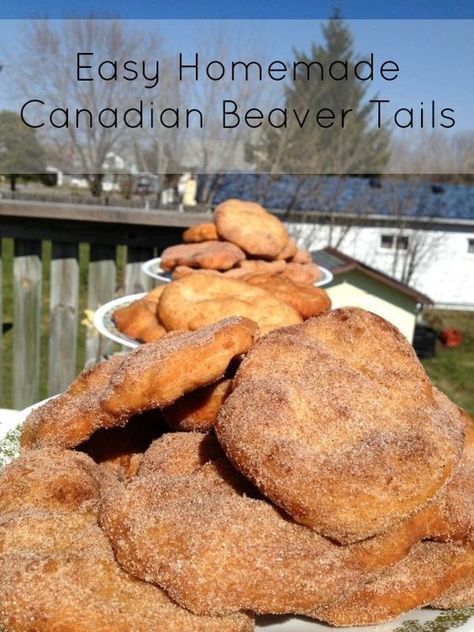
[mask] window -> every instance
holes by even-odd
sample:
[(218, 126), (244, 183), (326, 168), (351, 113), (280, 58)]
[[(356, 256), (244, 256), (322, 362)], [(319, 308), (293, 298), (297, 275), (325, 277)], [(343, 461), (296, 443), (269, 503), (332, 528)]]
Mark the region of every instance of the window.
[[(408, 236), (397, 235), (381, 234), (381, 248), (385, 249), (408, 250), (409, 242)], [(474, 247), (474, 239), (473, 242), (473, 249)]]
[(469, 238), (468, 241), (468, 253), (473, 254), (474, 254), (474, 238)]
[(408, 237), (404, 236), (398, 236), (397, 239), (397, 248), (400, 250), (408, 250)]
[(394, 240), (395, 240), (393, 235), (382, 235), (381, 238), (381, 247), (385, 249), (392, 249), (394, 246)]

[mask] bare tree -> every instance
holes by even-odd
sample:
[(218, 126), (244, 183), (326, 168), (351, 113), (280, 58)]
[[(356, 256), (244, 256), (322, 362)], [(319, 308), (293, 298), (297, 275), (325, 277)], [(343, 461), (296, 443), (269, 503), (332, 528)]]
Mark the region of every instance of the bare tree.
[[(257, 38), (237, 32), (234, 24), (231, 32), (220, 24), (203, 30), (198, 47), (201, 60), (206, 62), (218, 60), (227, 71), (221, 80), (204, 82), (187, 81), (184, 88), (193, 104), (206, 114), (206, 125), (193, 139), (190, 135), (187, 152), (201, 172), (206, 175), (200, 194), (200, 202), (208, 204), (222, 185), (225, 173), (235, 171), (237, 167), (242, 170), (249, 166), (246, 151), (247, 142), (252, 131), (242, 126), (233, 129), (223, 128), (221, 105), (224, 99), (236, 101), (240, 113), (251, 107), (258, 107), (263, 109), (274, 100), (276, 89), (273, 83), (262, 81), (262, 89), (256, 90), (254, 68), (250, 65), (248, 72), (249, 80), (245, 79), (246, 75), (245, 60), (264, 60), (265, 52), (259, 50)], [(234, 80), (230, 71), (235, 57), (245, 61), (234, 70)]]
[(342, 247), (349, 236), (353, 236), (371, 210), (370, 203), (370, 190), (365, 181), (358, 182), (354, 179), (344, 177), (302, 176), (301, 180), (303, 184), (298, 190), (299, 194), (305, 199), (306, 203), (311, 199), (312, 207), (310, 211), (292, 211), (287, 217), (292, 219), (297, 218), (297, 223), (290, 223), (290, 231), (301, 248), (311, 249), (317, 245), (321, 247), (330, 246), (338, 249)]
[[(103, 60), (112, 60), (122, 69), (126, 60), (133, 59), (140, 60), (159, 59), (159, 39), (156, 35), (133, 29), (118, 20), (89, 20), (64, 20), (60, 24), (44, 20), (33, 20), (28, 24), (15, 52), (16, 64), (21, 63), (22, 72), (16, 74), (17, 86), (22, 99), (41, 98), (47, 108), (68, 108), (74, 113), (82, 109), (96, 116), (101, 109), (118, 107), (122, 111), (136, 105), (141, 96), (149, 100), (158, 94), (158, 86), (148, 90), (142, 82), (136, 81), (132, 89), (128, 81), (120, 80), (97, 80), (80, 82), (76, 78), (77, 52), (94, 53), (82, 63), (98, 63)], [(121, 123), (116, 126), (88, 125), (76, 126), (72, 120), (69, 125), (61, 129), (51, 129), (39, 130), (49, 147), (54, 146), (66, 169), (81, 171), (88, 180), (92, 195), (101, 195), (105, 159), (110, 152), (127, 152), (130, 145), (127, 128)]]
[(383, 197), (387, 218), (390, 222), (391, 254), (390, 274), (405, 284), (410, 284), (429, 262), (435, 259), (443, 238), (442, 233), (433, 230), (431, 221), (433, 217), (430, 211), (430, 196), (435, 195), (426, 177), (422, 178), (418, 176), (406, 176), (402, 179), (394, 177), (385, 179)]
[(448, 137), (440, 131), (433, 131), (429, 134), (425, 133), (411, 134), (408, 138), (393, 137), (392, 142), (392, 149), (388, 171), (393, 174), (397, 173), (404, 174), (425, 174), (432, 179), (448, 181), (456, 183), (473, 181), (474, 163), (474, 131), (462, 131), (455, 133)]

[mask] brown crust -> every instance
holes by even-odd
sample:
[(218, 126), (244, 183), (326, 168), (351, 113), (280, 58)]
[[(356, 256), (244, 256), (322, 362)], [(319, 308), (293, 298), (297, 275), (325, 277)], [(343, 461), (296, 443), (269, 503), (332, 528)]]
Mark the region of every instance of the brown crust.
[[(30, 414), (23, 427), (21, 442), (23, 448), (51, 445), (70, 448), (82, 444), (98, 429), (124, 426), (132, 415), (155, 408), (168, 405), (188, 392), (211, 383), (223, 377), (231, 360), (248, 350), (257, 336), (257, 325), (246, 318), (231, 317), (195, 332), (170, 332), (158, 341), (141, 346), (124, 356), (116, 356), (81, 373), (66, 392), (51, 400)], [(183, 363), (191, 368), (183, 373)]]
[(252, 286), (242, 281), (199, 274), (194, 274), (169, 284), (164, 291), (158, 306), (159, 317), (168, 329), (194, 330), (231, 315), (237, 315), (254, 320), (262, 333), (287, 325), (301, 322), (301, 317), (295, 309), (276, 299), (264, 290)]
[(166, 329), (159, 322), (157, 316), (157, 301), (149, 301), (144, 298), (132, 303), (113, 312), (112, 318), (117, 328), (117, 330), (131, 338), (141, 342), (154, 342), (162, 337), (166, 333)]
[[(97, 523), (102, 471), (85, 455), (68, 451), (47, 449), (30, 451), (8, 468), (8, 475), (0, 478), (0, 496), (11, 498), (0, 518), (0, 628), (6, 632), (49, 632), (53, 630), (73, 630), (77, 632), (131, 632), (146, 632), (165, 629), (170, 632), (251, 632), (253, 625), (251, 618), (241, 613), (226, 618), (198, 617), (179, 607), (162, 591), (125, 573), (116, 562), (109, 542)], [(16, 493), (23, 487), (22, 497)], [(48, 491), (53, 493), (53, 503)], [(21, 483), (26, 474), (27, 482)]]
[[(102, 408), (109, 414), (117, 418), (128, 417), (135, 413), (169, 405), (187, 393), (218, 380), (223, 377), (231, 360), (248, 350), (256, 338), (258, 330), (256, 324), (249, 319), (233, 316), (193, 332), (175, 332), (167, 335), (157, 342), (141, 346), (131, 352), (126, 356), (119, 372), (113, 375), (108, 386), (101, 399)], [(160, 307), (164, 298), (170, 284), (166, 289), (160, 302)], [(183, 366), (188, 368), (183, 372)]]
[(137, 479), (122, 490), (114, 489), (103, 504), (101, 521), (112, 542), (119, 560), (129, 572), (164, 587), (179, 603), (198, 613), (225, 613), (245, 608), (261, 613), (298, 613), (317, 617), (322, 615), (318, 609), (322, 604), (330, 604), (345, 594), (350, 596), (384, 574), (387, 567), (403, 559), (418, 540), (431, 534), (430, 514), (425, 510), (394, 531), (344, 548), (289, 520), (258, 495), (226, 461), (213, 436), (194, 433), (167, 434), (154, 442), (145, 455)]
[(206, 432), (212, 428), (216, 422), (218, 413), (220, 409), (231, 389), (231, 379), (223, 379), (213, 384), (209, 385), (187, 394), (177, 400), (170, 406), (163, 409), (163, 415), (166, 421), (173, 430), (178, 431), (189, 431)]
[(304, 283), (298, 283), (282, 276), (261, 274), (246, 277), (246, 282), (257, 287), (264, 289), (275, 297), (296, 309), (304, 320), (328, 310), (331, 306), (331, 301), (328, 295), (322, 288), (318, 288)]
[[(120, 564), (131, 573), (163, 587), (177, 602), (196, 613), (221, 614), (247, 609), (259, 613), (310, 613), (316, 605), (332, 600), (339, 591), (348, 590), (354, 580), (365, 576), (365, 571), (355, 568), (349, 552), (317, 534), (286, 519), (266, 501), (253, 498), (254, 493), (224, 458), (212, 454), (207, 463), (203, 463), (201, 445), (192, 433), (176, 434), (171, 448), (160, 440), (154, 444), (153, 467), (140, 471), (140, 475), (124, 488), (112, 490), (103, 503), (100, 520), (111, 541)], [(170, 471), (169, 460), (178, 463), (178, 468)], [(202, 442), (206, 441), (205, 435), (200, 435)], [(165, 451), (160, 459), (159, 450)]]
[(285, 226), (274, 216), (268, 213), (261, 205), (251, 202), (229, 199), (217, 206), (215, 210), (215, 222), (219, 238), (235, 243), (246, 252), (252, 256), (272, 259), (277, 257), (282, 250), (287, 246), (289, 239)]
[(164, 271), (172, 270), (178, 266), (187, 266), (193, 268), (201, 268), (217, 270), (228, 270), (245, 259), (245, 255), (241, 249), (236, 245), (232, 243), (220, 241), (208, 241), (199, 243), (187, 244), (181, 244), (169, 247), (164, 250), (161, 256), (161, 266)]
[(277, 260), (290, 260), (296, 255), (297, 251), (297, 247), (295, 239), (293, 237), (289, 237), (288, 243), (286, 245), (277, 256)]
[(244, 360), (234, 380), (235, 388), (222, 407), (216, 426), (218, 438), (232, 462), (269, 497), (299, 522), (341, 542), (354, 542), (394, 528), (429, 503), (456, 470), (462, 451), (463, 434), (459, 422), (435, 402), (430, 384), (410, 345), (396, 329), (377, 316), (354, 307), (331, 311), (300, 325), (271, 333), (257, 343)]
[(184, 243), (193, 243), (218, 240), (218, 236), (215, 224), (213, 223), (202, 223), (191, 227), (184, 231), (182, 236)]
[(65, 392), (50, 400), (30, 413), (22, 427), (22, 432), (20, 441), (22, 448), (53, 446), (68, 448), (76, 446), (89, 438), (94, 431), (102, 427), (108, 427), (121, 424), (103, 409), (100, 403), (102, 393), (108, 385), (111, 378), (121, 365), (124, 360), (124, 356), (114, 356), (109, 359), (83, 371), (74, 381)]
[(384, 570), (369, 582), (358, 587), (329, 606), (316, 610), (313, 616), (336, 626), (349, 626), (370, 625), (390, 620), (414, 608), (423, 607), (434, 601), (445, 589), (465, 576), (467, 570), (472, 568), (474, 555), (474, 551), (455, 544), (430, 542), (416, 543), (406, 558), (397, 564)]

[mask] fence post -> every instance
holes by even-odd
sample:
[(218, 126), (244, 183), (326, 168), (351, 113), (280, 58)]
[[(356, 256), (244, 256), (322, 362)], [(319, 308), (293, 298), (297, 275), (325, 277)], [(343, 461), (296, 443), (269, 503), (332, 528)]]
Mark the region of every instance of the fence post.
[(40, 328), (42, 275), (41, 242), (36, 240), (17, 239), (14, 246), (13, 282), (14, 304), (13, 359), (12, 384), (13, 404), (14, 408), (21, 409), (37, 401), (39, 396), (40, 352)]
[(153, 286), (153, 279), (144, 274), (141, 270), (142, 264), (149, 259), (153, 258), (154, 254), (154, 249), (141, 247), (129, 246), (127, 249), (127, 258), (125, 270), (125, 295), (149, 291)]
[(77, 243), (53, 242), (52, 249), (50, 284), (49, 352), (48, 367), (48, 395), (53, 395), (63, 391), (72, 381), (76, 374), (76, 357), (78, 334), (79, 282), (79, 248)]
[[(98, 307), (114, 298), (116, 285), (116, 250), (115, 246), (108, 246), (91, 244), (90, 249), (88, 277), (88, 285), (87, 310), (95, 311)], [(95, 328), (89, 327), (87, 332), (86, 341), (86, 365), (90, 362), (95, 362), (103, 355), (111, 352), (113, 348), (114, 343), (104, 337), (99, 335)]]

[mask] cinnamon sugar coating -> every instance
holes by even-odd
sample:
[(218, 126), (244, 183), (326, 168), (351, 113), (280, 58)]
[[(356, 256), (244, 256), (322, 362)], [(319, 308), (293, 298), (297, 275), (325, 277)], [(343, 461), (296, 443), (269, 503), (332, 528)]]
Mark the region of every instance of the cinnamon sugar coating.
[(203, 241), (198, 243), (193, 243), (181, 244), (169, 247), (164, 250), (161, 256), (161, 266), (163, 270), (171, 270), (179, 266), (188, 266), (192, 268), (202, 268), (216, 270), (228, 270), (245, 259), (245, 253), (235, 244), (223, 241)]
[(233, 199), (229, 199), (218, 205), (215, 210), (215, 222), (218, 234), (220, 238), (236, 244), (250, 255), (270, 259), (276, 258), (288, 243), (289, 237), (286, 229), (282, 222), (273, 215), (269, 213), (260, 205), (256, 203)]
[(74, 447), (84, 442), (99, 429), (124, 426), (133, 414), (168, 405), (188, 392), (214, 382), (223, 377), (230, 362), (249, 349), (257, 336), (257, 325), (246, 318), (232, 317), (195, 332), (170, 332), (156, 342), (141, 346), (125, 356), (115, 356), (81, 373), (65, 392), (32, 412), (27, 419), (23, 427), (21, 442), (23, 448), (53, 445), (68, 448)]
[(262, 333), (284, 326), (301, 322), (301, 317), (295, 309), (273, 297), (266, 291), (237, 280), (206, 275), (197, 273), (170, 283), (163, 292), (158, 308), (159, 317), (168, 329), (194, 330), (232, 315), (236, 315), (251, 319), (257, 323)]
[[(71, 632), (131, 632), (146, 632), (165, 629), (174, 632), (251, 632), (254, 628), (251, 618), (241, 613), (225, 618), (195, 616), (172, 602), (162, 590), (128, 576), (116, 563), (111, 546), (97, 523), (97, 514), (100, 497), (100, 487), (93, 490), (87, 477), (95, 482), (99, 481), (104, 472), (85, 455), (63, 450), (42, 449), (27, 452), (8, 468), (8, 477), (0, 479), (0, 496), (9, 496), (14, 478), (27, 474), (30, 487), (37, 492), (16, 496), (16, 504), (2, 505), (0, 521), (0, 627), (5, 632), (50, 632), (54, 630), (67, 630)], [(56, 494), (52, 505), (47, 491), (76, 489), (73, 502), (66, 490), (62, 498)], [(80, 504), (78, 498), (87, 499)]]
[(185, 243), (194, 243), (198, 242), (218, 240), (217, 230), (214, 223), (208, 222), (210, 223), (203, 223), (192, 226), (184, 231), (182, 236)]
[(357, 308), (343, 308), (308, 320), (304, 324), (270, 333), (254, 346), (240, 367), (234, 380), (235, 388), (220, 411), (216, 427), (218, 438), (229, 458), (262, 492), (299, 522), (341, 542), (354, 542), (394, 528), (431, 501), (455, 472), (462, 453), (463, 435), (458, 416), (436, 403), (431, 385), (412, 348), (398, 331), (378, 316)]
[[(174, 332), (165, 336), (157, 342), (141, 346), (135, 349), (126, 356), (120, 371), (113, 375), (102, 399), (102, 406), (106, 412), (118, 418), (154, 408), (167, 406), (189, 392), (218, 380), (223, 377), (231, 361), (249, 349), (258, 335), (257, 324), (246, 318), (234, 316), (192, 332)], [(166, 293), (166, 289), (161, 300), (163, 300)]]

